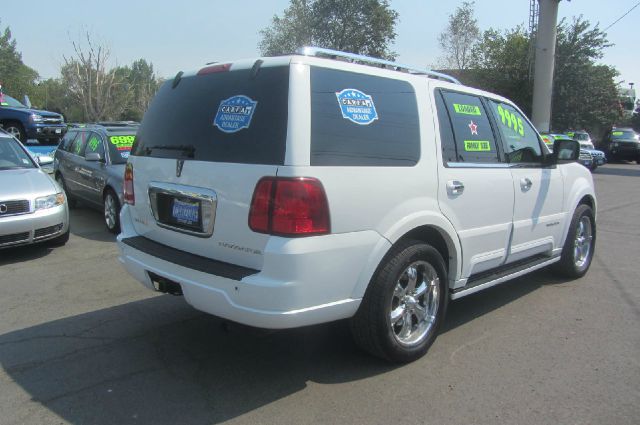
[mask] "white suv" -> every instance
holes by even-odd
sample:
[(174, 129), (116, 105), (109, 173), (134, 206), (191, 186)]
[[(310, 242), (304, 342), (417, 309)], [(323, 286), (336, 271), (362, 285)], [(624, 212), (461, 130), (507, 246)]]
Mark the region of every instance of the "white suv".
[(452, 77), (374, 59), (325, 49), (304, 48), (295, 55), (210, 65), (192, 73), (181, 73), (162, 86), (145, 115), (126, 168), (119, 245), (122, 263), (135, 278), (151, 289), (184, 296), (194, 308), (234, 321), (263, 328), (290, 328), (349, 318), (356, 342), (371, 353), (395, 362), (411, 361), (426, 353), (442, 324), (449, 299), (459, 298), (551, 264), (570, 278), (582, 276), (589, 268), (594, 251), (596, 202), (591, 173), (575, 162), (580, 148), (576, 141), (558, 141), (552, 155), (522, 112), (506, 98), (458, 84)]

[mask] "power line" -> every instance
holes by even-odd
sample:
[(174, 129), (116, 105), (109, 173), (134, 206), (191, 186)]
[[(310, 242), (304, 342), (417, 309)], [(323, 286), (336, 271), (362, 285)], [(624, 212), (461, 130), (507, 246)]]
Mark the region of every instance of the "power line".
[(606, 31), (614, 25), (621, 20), (626, 16), (633, 10), (637, 7), (640, 6), (640, 1), (636, 4), (624, 14), (610, 25), (602, 31)]

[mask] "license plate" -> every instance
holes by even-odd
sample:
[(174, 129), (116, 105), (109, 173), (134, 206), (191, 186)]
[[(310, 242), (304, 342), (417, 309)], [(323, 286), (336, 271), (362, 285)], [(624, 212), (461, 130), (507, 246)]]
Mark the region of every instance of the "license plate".
[(176, 198), (173, 203), (172, 212), (172, 217), (175, 221), (179, 223), (184, 224), (191, 226), (195, 226), (199, 225), (199, 203), (197, 202), (183, 201)]
[(61, 134), (61, 130), (62, 129), (58, 128), (56, 130), (55, 128), (55, 133), (57, 134)]

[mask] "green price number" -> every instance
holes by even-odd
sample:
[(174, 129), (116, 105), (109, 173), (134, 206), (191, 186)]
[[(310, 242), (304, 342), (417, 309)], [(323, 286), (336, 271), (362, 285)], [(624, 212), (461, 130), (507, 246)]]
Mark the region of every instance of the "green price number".
[(131, 135), (128, 135), (124, 136), (111, 136), (110, 138), (110, 142), (118, 147), (131, 147), (134, 141), (135, 137), (135, 136)]
[(518, 117), (513, 113), (505, 109), (499, 105), (497, 109), (499, 116), (500, 114), (502, 124), (508, 127), (517, 133), (521, 136), (524, 136), (524, 128), (522, 118)]

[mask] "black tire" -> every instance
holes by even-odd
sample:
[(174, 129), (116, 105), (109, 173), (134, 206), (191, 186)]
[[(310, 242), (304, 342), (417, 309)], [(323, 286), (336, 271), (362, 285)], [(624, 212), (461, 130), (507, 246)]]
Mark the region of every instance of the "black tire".
[(69, 207), (70, 208), (75, 208), (77, 205), (77, 201), (73, 198), (72, 197), (67, 189), (65, 181), (63, 177), (59, 172), (55, 177), (56, 182), (60, 185), (65, 193)]
[[(446, 267), (442, 257), (436, 249), (421, 241), (409, 240), (401, 243), (387, 254), (374, 274), (356, 315), (349, 322), (355, 342), (364, 350), (373, 355), (395, 363), (404, 363), (413, 361), (423, 356), (435, 340), (445, 316), (449, 297)], [(424, 311), (431, 311), (433, 320), (420, 322), (416, 312), (417, 306), (426, 307)], [(414, 268), (415, 291), (408, 295), (411, 283), (409, 269)], [(402, 342), (405, 323), (408, 323), (409, 335)], [(421, 296), (413, 297), (424, 284), (426, 288)], [(392, 321), (392, 312), (402, 312), (397, 314), (395, 325)], [(424, 305), (437, 303), (435, 310)], [(415, 324), (415, 341), (408, 337), (414, 333)], [(406, 287), (401, 285), (406, 279)], [(425, 285), (427, 280), (431, 285)]]
[[(591, 264), (595, 250), (596, 240), (596, 227), (592, 209), (587, 205), (581, 203), (576, 209), (572, 218), (568, 234), (562, 251), (561, 260), (553, 266), (554, 272), (563, 277), (574, 278), (580, 278), (586, 274)], [(586, 247), (585, 242), (588, 242), (588, 251), (584, 253)], [(578, 242), (582, 248), (578, 249)]]
[(70, 227), (65, 233), (55, 238), (48, 241), (47, 240), (47, 244), (51, 246), (58, 247), (63, 246), (68, 242), (70, 234)]
[(105, 225), (110, 233), (116, 234), (120, 233), (120, 220), (119, 222), (120, 204), (118, 198), (114, 191), (111, 189), (106, 189), (103, 199), (103, 210), (105, 221)]
[(9, 121), (4, 124), (3, 129), (7, 132), (15, 136), (20, 142), (25, 143), (27, 139), (25, 130), (21, 123), (17, 121)]

